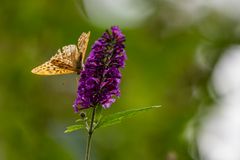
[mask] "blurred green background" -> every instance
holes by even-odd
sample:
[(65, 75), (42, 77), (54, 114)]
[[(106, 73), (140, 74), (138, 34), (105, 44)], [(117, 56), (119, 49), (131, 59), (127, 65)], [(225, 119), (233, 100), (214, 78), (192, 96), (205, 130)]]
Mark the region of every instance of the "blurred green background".
[[(78, 116), (73, 112), (72, 105), (76, 95), (78, 75), (50, 76), (46, 77), (34, 75), (30, 72), (32, 68), (42, 63), (56, 53), (57, 49), (67, 44), (75, 44), (81, 32), (91, 31), (90, 43), (87, 53), (90, 51), (90, 47), (101, 34), (112, 25), (119, 25), (122, 29), (127, 38), (126, 47), (128, 58), (126, 67), (123, 71), (123, 79), (121, 85), (121, 98), (109, 109), (104, 112), (107, 114), (127, 109), (155, 105), (162, 105), (162, 108), (147, 113), (141, 114), (116, 126), (98, 130), (93, 137), (92, 160), (177, 160), (200, 159), (197, 141), (198, 132), (201, 125), (201, 117), (205, 115), (214, 103), (213, 95), (217, 96), (211, 86), (211, 75), (220, 57), (229, 46), (239, 43), (240, 39), (238, 19), (227, 15), (211, 7), (193, 8), (188, 1), (180, 2), (152, 0), (148, 1), (125, 0), (121, 3), (96, 0), (84, 1), (76, 0), (71, 1), (55, 0), (49, 1), (43, 0), (39, 1), (21, 0), (12, 1), (2, 0), (0, 8), (0, 141), (0, 160), (72, 160), (83, 159), (86, 145), (86, 133), (81, 131), (69, 134), (64, 134), (65, 127), (72, 124)], [(107, 4), (101, 6), (99, 2)]]

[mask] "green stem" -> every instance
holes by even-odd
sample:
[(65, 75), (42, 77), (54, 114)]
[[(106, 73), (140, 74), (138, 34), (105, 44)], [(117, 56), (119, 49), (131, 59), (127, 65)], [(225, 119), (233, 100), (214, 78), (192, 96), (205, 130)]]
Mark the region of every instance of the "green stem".
[(94, 107), (92, 113), (91, 122), (90, 123), (90, 127), (88, 131), (88, 136), (87, 145), (86, 149), (85, 160), (90, 160), (90, 156), (91, 144), (92, 135), (94, 130), (94, 125), (93, 127), (95, 115), (96, 109), (96, 107)]

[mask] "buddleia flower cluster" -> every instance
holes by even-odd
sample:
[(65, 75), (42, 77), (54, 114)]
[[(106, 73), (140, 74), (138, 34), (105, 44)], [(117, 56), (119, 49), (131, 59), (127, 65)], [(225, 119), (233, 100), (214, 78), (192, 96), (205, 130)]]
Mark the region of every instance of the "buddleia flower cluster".
[(85, 109), (99, 105), (105, 108), (109, 108), (115, 101), (120, 95), (120, 90), (119, 85), (121, 80), (122, 74), (121, 76), (120, 68), (124, 68), (125, 64), (126, 56), (124, 41), (125, 43), (125, 37), (118, 26), (114, 26), (110, 28), (112, 29), (105, 31), (102, 36), (95, 42), (87, 59), (84, 68), (80, 74), (79, 87), (78, 85), (77, 97), (73, 105), (75, 112), (79, 112), (81, 109)]
[[(89, 55), (81, 71), (80, 76), (79, 84), (78, 85), (77, 96), (73, 106), (76, 113), (80, 113), (80, 119), (77, 119), (75, 124), (67, 127), (64, 133), (68, 133), (82, 129), (86, 129), (88, 133), (87, 143), (86, 148), (85, 160), (90, 160), (91, 140), (92, 136), (96, 129), (113, 125), (121, 123), (123, 119), (129, 118), (134, 116), (139, 113), (156, 108), (161, 106), (153, 106), (127, 110), (114, 113), (105, 116), (101, 114), (101, 109), (110, 107), (120, 95), (120, 89), (119, 87), (122, 76), (120, 70), (120, 69), (125, 67), (125, 61), (127, 58), (125, 50), (125, 37), (122, 33), (119, 27), (113, 26), (110, 30), (106, 30), (100, 38), (94, 43), (92, 47)], [(81, 111), (84, 109), (88, 109), (89, 110)]]

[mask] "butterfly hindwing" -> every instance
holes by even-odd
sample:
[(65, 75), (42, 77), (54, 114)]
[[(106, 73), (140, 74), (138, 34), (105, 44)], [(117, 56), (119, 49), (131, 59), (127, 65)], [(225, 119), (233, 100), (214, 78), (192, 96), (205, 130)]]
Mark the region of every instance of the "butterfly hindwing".
[(67, 69), (75, 71), (76, 69), (74, 65), (74, 59), (73, 61), (72, 57), (78, 54), (78, 50), (76, 45), (69, 45), (65, 46), (60, 49), (59, 48), (57, 54), (54, 55), (50, 60), (51, 63), (61, 68)]

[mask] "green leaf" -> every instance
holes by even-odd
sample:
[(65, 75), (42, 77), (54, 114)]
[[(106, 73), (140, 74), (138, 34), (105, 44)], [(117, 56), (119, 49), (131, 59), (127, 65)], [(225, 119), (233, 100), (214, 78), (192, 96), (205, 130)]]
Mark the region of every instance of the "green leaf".
[(117, 124), (122, 122), (123, 119), (129, 118), (134, 116), (138, 113), (150, 110), (152, 109), (162, 107), (160, 106), (150, 106), (152, 107), (147, 107), (136, 109), (134, 109), (123, 111), (109, 115), (110, 116), (106, 116), (100, 119), (99, 123), (96, 125), (95, 129), (98, 128), (106, 127), (109, 126)]
[(76, 123), (85, 121), (81, 118), (74, 121), (76, 122)]
[(71, 132), (79, 130), (84, 128), (86, 126), (82, 124), (78, 124), (80, 125), (74, 125), (68, 126), (66, 130), (65, 129), (64, 133), (71, 133)]

